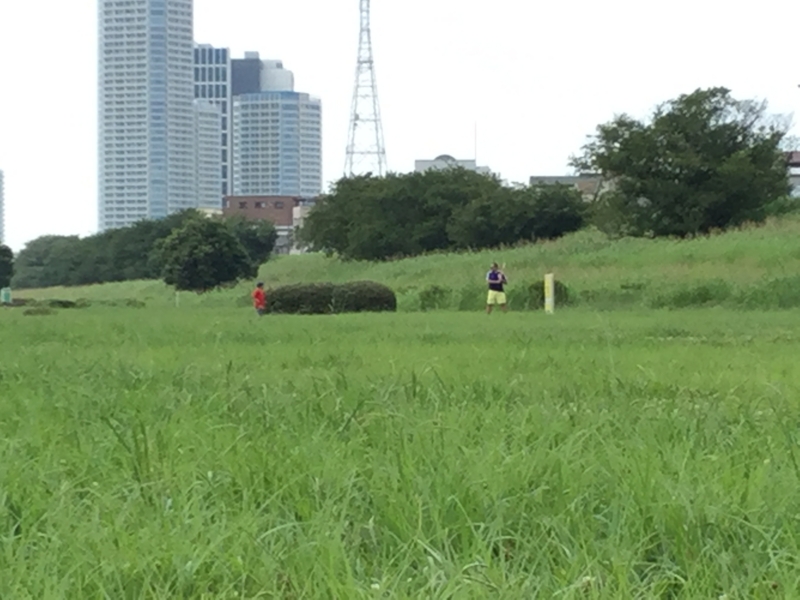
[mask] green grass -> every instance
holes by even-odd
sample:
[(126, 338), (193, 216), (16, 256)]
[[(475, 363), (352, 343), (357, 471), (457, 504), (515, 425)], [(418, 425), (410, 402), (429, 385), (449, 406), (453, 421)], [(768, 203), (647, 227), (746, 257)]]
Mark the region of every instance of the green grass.
[[(510, 306), (523, 307), (527, 287), (550, 271), (569, 287), (574, 304), (595, 309), (675, 308), (716, 305), (742, 309), (765, 308), (800, 308), (800, 218), (796, 216), (771, 221), (765, 225), (687, 241), (631, 239), (612, 241), (596, 231), (583, 231), (553, 242), (502, 250), (460, 254), (442, 254), (384, 263), (348, 263), (318, 255), (277, 257), (262, 267), (260, 277), (269, 287), (298, 282), (373, 280), (390, 286), (398, 295), (399, 309), (404, 312), (421, 310), (420, 293), (433, 284), (449, 290), (449, 300), (446, 309), (479, 310), (484, 300), (483, 276), (493, 260), (506, 264), (510, 282)], [(160, 282), (132, 282), (78, 288), (19, 291), (20, 297), (104, 300), (111, 301), (134, 297), (153, 305), (165, 306), (174, 303), (174, 295)], [(231, 289), (198, 296), (183, 294), (180, 301), (185, 305), (225, 307), (247, 304), (252, 281)]]
[[(793, 312), (735, 312), (724, 309), (659, 311), (520, 313), (487, 317), (479, 313), (256, 317), (244, 308), (187, 307), (92, 308), (25, 317), (19, 308), (0, 311), (0, 599), (335, 598), (794, 598), (800, 586), (800, 466), (800, 372), (797, 368), (800, 318)], [(486, 256), (452, 259), (480, 269)], [(419, 272), (445, 258), (431, 257), (413, 263)], [(556, 249), (528, 249), (509, 254), (540, 253), (558, 256)], [(714, 239), (697, 243), (713, 256)]]

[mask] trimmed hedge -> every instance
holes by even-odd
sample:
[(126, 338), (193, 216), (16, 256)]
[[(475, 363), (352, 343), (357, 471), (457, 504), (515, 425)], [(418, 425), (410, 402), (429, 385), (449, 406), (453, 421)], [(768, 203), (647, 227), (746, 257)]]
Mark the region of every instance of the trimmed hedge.
[(387, 286), (372, 281), (357, 281), (335, 286), (332, 300), (333, 312), (397, 312), (397, 301), (395, 293)]
[(268, 312), (280, 314), (330, 314), (352, 312), (396, 312), (397, 302), (394, 292), (386, 286), (370, 281), (357, 281), (343, 284), (321, 283), (287, 285), (268, 291)]

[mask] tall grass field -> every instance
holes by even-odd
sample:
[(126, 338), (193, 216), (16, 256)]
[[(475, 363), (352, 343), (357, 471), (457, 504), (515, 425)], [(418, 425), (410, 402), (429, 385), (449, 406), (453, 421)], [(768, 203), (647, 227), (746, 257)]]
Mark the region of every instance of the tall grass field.
[(143, 308), (96, 306), (28, 317), (19, 309), (0, 309), (0, 599), (80, 599), (635, 598), (796, 598), (800, 592), (800, 371), (797, 367), (800, 319), (796, 311), (738, 311), (727, 308), (595, 310), (582, 308), (509, 314), (447, 311), (362, 315), (257, 317), (249, 308), (162, 303)]
[[(270, 288), (296, 282), (371, 280), (389, 285), (398, 294), (398, 313), (308, 316), (254, 315), (249, 298), (252, 282), (200, 296), (174, 293), (159, 282), (132, 282), (71, 289), (15, 290), (16, 297), (89, 301), (69, 310), (0, 308), (0, 600), (333, 599), (767, 599), (800, 597), (800, 222), (791, 217), (759, 227), (690, 240), (610, 240), (587, 230), (552, 243), (461, 255), (436, 255), (382, 263), (348, 263), (318, 255), (280, 257), (263, 266), (259, 276)], [(483, 315), (484, 274), (493, 260), (507, 264), (511, 312)], [(568, 287), (570, 298), (551, 315), (525, 307), (529, 287), (549, 271)]]

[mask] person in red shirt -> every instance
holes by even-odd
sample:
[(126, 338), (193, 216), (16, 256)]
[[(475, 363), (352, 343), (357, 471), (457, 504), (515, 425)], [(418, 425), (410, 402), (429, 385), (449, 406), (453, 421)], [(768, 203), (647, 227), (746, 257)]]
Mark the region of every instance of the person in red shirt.
[(266, 295), (264, 289), (264, 285), (262, 282), (258, 282), (256, 288), (252, 293), (254, 307), (259, 316), (266, 314), (267, 304)]

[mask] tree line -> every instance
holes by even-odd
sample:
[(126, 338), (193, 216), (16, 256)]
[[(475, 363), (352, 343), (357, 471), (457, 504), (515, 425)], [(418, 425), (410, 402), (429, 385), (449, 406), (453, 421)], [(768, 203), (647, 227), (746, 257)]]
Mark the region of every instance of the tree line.
[(726, 88), (711, 88), (680, 96), (659, 106), (646, 122), (622, 114), (600, 127), (570, 164), (579, 172), (590, 173), (602, 182), (601, 193), (587, 204), (576, 189), (562, 185), (507, 187), (496, 178), (460, 169), (379, 177), (365, 176), (340, 180), (312, 211), (300, 235), (303, 242), (315, 249), (353, 260), (382, 260), (440, 250), (480, 249), (555, 238), (590, 224), (613, 236), (689, 236), (764, 220), (768, 215), (797, 209), (797, 203), (788, 201), (789, 186), (786, 154), (783, 150), (789, 123), (767, 113), (765, 102), (735, 100)]
[[(240, 262), (246, 262), (250, 271), (267, 260), (273, 251), (277, 236), (274, 226), (267, 221), (253, 221), (238, 217), (223, 219), (209, 218), (194, 210), (186, 210), (159, 220), (144, 220), (128, 227), (110, 230), (83, 238), (76, 236), (44, 236), (29, 242), (14, 260), (12, 286), (19, 289), (58, 286), (75, 286), (120, 281), (162, 278), (175, 259), (177, 249), (174, 243), (168, 244), (172, 236), (188, 228), (192, 231), (209, 227), (223, 237), (229, 254), (235, 251)], [(222, 248), (215, 247), (214, 252), (223, 252)], [(208, 222), (208, 226), (192, 224)], [(173, 279), (176, 270), (172, 267)]]
[(504, 186), (497, 177), (484, 175), (463, 169), (449, 169), (407, 174), (391, 174), (385, 177), (362, 176), (340, 179), (331, 192), (312, 210), (299, 234), (300, 240), (312, 248), (348, 259), (373, 260), (411, 256), (431, 251), (475, 249), (515, 243), (522, 240), (551, 239), (583, 227), (586, 206), (579, 191), (567, 186), (528, 186), (517, 188)]

